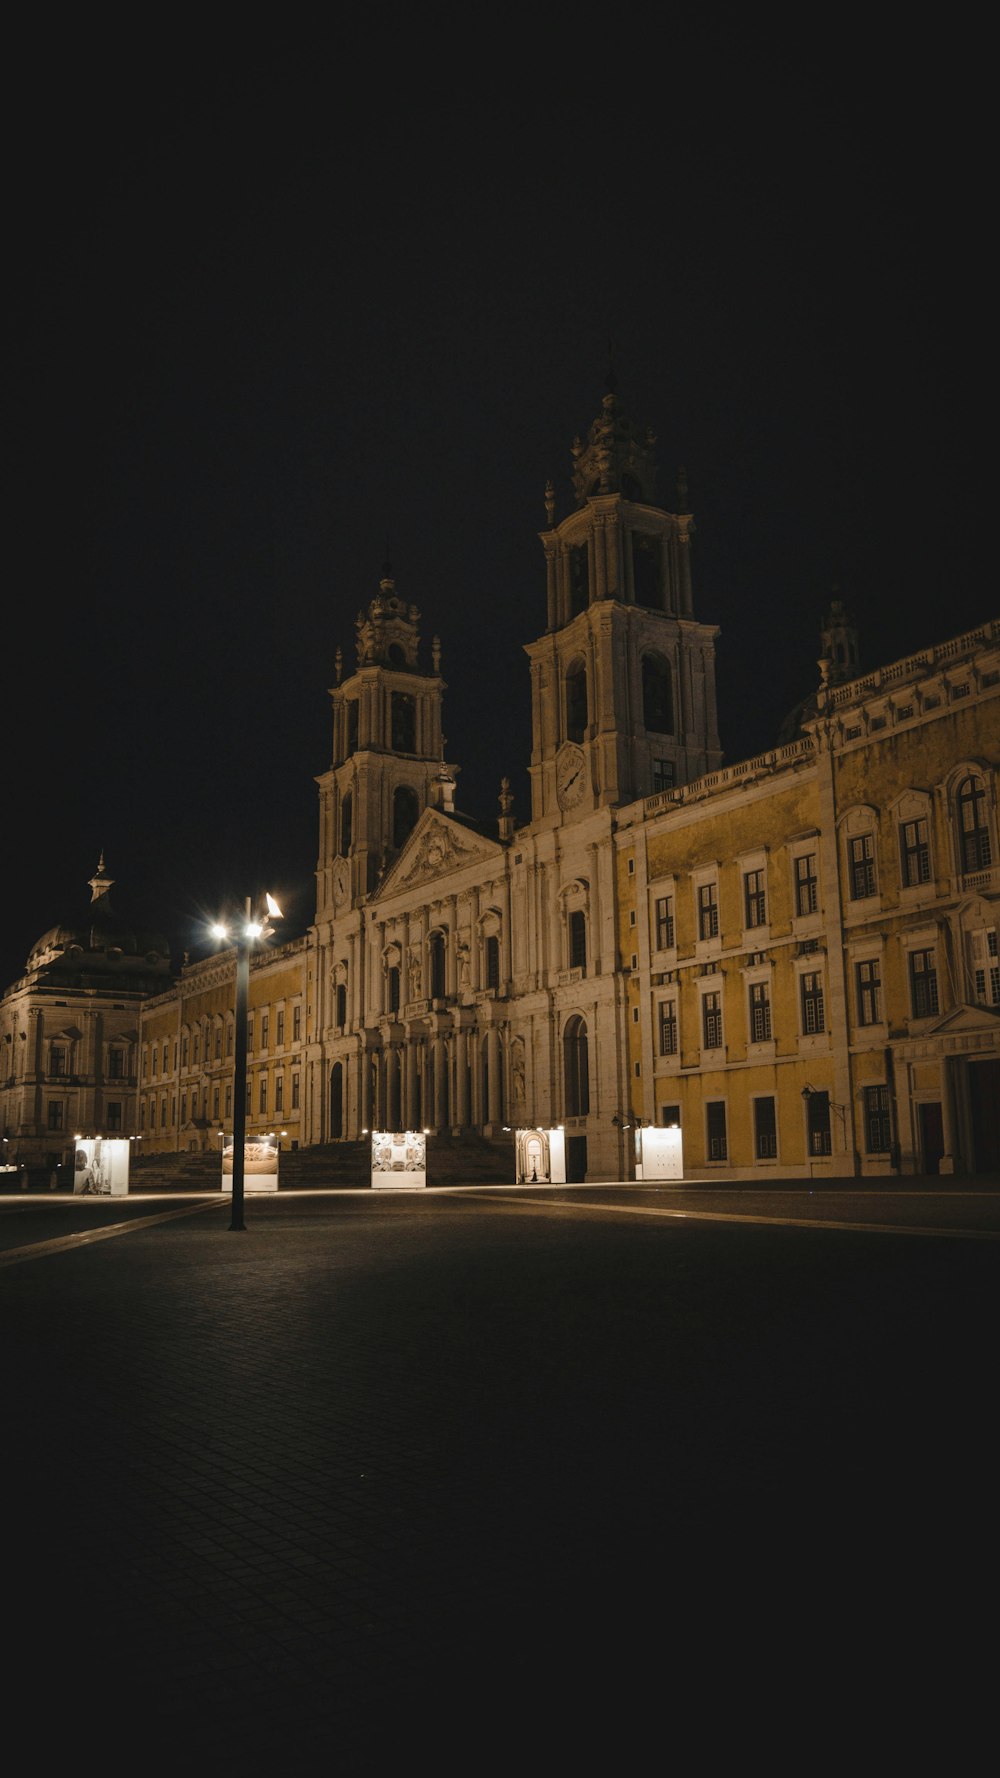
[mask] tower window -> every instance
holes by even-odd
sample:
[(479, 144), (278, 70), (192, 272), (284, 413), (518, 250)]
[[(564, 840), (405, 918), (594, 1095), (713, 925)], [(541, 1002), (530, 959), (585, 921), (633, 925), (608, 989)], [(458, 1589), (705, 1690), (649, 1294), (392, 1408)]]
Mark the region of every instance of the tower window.
[(581, 910), (575, 910), (569, 914), (568, 928), (569, 944), (569, 968), (586, 967), (586, 916)]
[(486, 985), (488, 989), (498, 990), (500, 986), (500, 941), (496, 935), (489, 935), (486, 940)]
[(577, 743), (584, 741), (588, 720), (588, 706), (586, 668), (583, 662), (575, 662), (567, 671), (565, 683), (566, 711), (566, 731), (568, 739)]
[(634, 533), (632, 540), (633, 591), (635, 604), (651, 609), (662, 610), (664, 605), (662, 583), (661, 563), (662, 559), (659, 539)]
[(415, 701), (412, 695), (394, 691), (391, 696), (391, 744), (394, 752), (413, 753), (416, 749), (415, 738), (416, 720)]
[(359, 703), (357, 699), (352, 699), (347, 702), (346, 709), (346, 734), (347, 742), (346, 749), (348, 757), (357, 750), (359, 734)]
[(344, 857), (349, 853), (352, 842), (352, 795), (348, 791), (342, 799), (341, 810), (341, 853)]
[(674, 730), (671, 670), (668, 662), (658, 655), (646, 654), (642, 660), (643, 724), (648, 733), (672, 734)]

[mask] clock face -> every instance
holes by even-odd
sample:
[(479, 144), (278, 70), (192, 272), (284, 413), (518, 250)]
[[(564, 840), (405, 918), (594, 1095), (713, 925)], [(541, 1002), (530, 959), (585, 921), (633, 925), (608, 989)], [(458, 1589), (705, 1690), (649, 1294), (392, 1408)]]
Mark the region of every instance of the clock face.
[(585, 787), (585, 761), (583, 753), (577, 747), (566, 747), (561, 751), (557, 763), (557, 795), (560, 807), (565, 810), (574, 807), (582, 797)]

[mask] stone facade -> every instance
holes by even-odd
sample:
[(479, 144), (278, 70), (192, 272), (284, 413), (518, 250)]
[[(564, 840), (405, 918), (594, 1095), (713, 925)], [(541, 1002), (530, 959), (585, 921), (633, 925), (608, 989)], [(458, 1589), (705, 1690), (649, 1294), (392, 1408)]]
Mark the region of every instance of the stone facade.
[[(1000, 975), (998, 971), (1000, 700), (1000, 621), (862, 675), (852, 620), (834, 600), (821, 635), (820, 685), (792, 713), (773, 752), (723, 768), (716, 709), (713, 626), (695, 618), (691, 555), (694, 526), (682, 473), (672, 511), (657, 501), (652, 436), (635, 428), (610, 393), (588, 435), (573, 444), (572, 508), (557, 520), (554, 488), (546, 488), (544, 633), (525, 644), (531, 689), (530, 819), (516, 826), (507, 779), (491, 825), (472, 820), (456, 807), (458, 768), (443, 761), (441, 646), (436, 636), (425, 661), (417, 608), (400, 598), (390, 566), (355, 624), (355, 665), (335, 655), (330, 766), (320, 777), (316, 917), (305, 938), (255, 955), (250, 978), (247, 1135), (273, 1128), (299, 1147), (355, 1140), (376, 1127), (501, 1136), (512, 1127), (563, 1127), (570, 1180), (632, 1178), (644, 1125), (680, 1124), (686, 1177), (727, 1180), (1000, 1170)], [(134, 1131), (147, 1154), (211, 1148), (232, 1122), (234, 951), (223, 951), (142, 1000)]]

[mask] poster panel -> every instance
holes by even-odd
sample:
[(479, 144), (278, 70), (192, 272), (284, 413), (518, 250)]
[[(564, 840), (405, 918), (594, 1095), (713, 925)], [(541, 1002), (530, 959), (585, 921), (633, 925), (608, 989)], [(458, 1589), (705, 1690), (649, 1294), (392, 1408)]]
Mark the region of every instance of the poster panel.
[(129, 1182), (129, 1144), (126, 1139), (97, 1137), (88, 1139), (78, 1138), (75, 1143), (73, 1192), (80, 1195), (127, 1195)]
[(639, 1155), (636, 1168), (636, 1178), (645, 1181), (660, 1179), (683, 1179), (682, 1132), (677, 1125), (663, 1128), (653, 1126), (642, 1128), (636, 1132)]
[(373, 1131), (372, 1136), (372, 1157), (371, 1184), (374, 1189), (420, 1189), (426, 1187), (426, 1135), (421, 1131), (387, 1132)]
[[(276, 1134), (268, 1134), (244, 1141), (244, 1191), (278, 1191), (278, 1138)], [(233, 1189), (233, 1173), (234, 1143), (231, 1135), (224, 1138), (222, 1158), (222, 1191), (231, 1193)]]

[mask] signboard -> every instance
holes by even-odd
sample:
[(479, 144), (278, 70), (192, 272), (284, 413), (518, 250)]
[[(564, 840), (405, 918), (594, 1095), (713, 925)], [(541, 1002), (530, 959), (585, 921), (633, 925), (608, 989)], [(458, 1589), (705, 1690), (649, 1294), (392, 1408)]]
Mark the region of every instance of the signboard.
[[(278, 1138), (276, 1134), (269, 1134), (244, 1141), (244, 1191), (278, 1191)], [(231, 1193), (233, 1189), (233, 1172), (234, 1144), (232, 1136), (224, 1137), (222, 1160), (222, 1191)]]
[(426, 1136), (422, 1131), (386, 1132), (374, 1131), (372, 1135), (372, 1161), (371, 1184), (374, 1189), (420, 1189), (426, 1187)]
[(678, 1125), (667, 1127), (646, 1126), (636, 1130), (636, 1178), (645, 1181), (661, 1179), (683, 1179), (682, 1133)]
[(128, 1195), (129, 1177), (129, 1143), (127, 1139), (95, 1137), (91, 1139), (77, 1138), (75, 1145), (73, 1190), (75, 1195)]
[(559, 1126), (548, 1129), (519, 1129), (515, 1131), (515, 1146), (516, 1184), (534, 1184), (565, 1183), (566, 1175), (564, 1131)]

